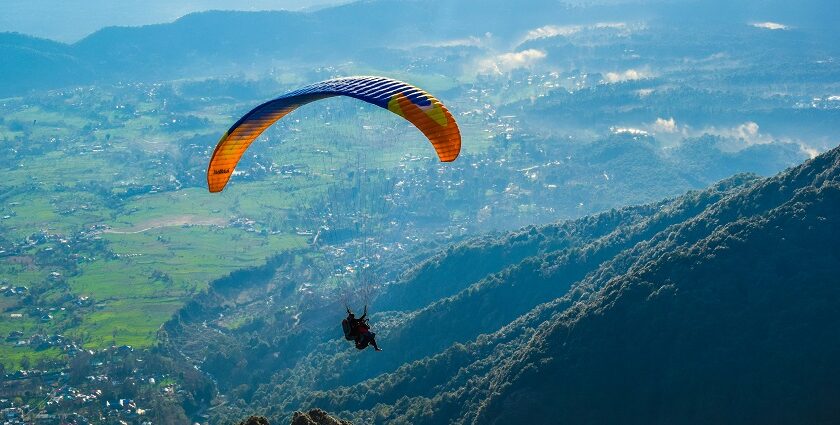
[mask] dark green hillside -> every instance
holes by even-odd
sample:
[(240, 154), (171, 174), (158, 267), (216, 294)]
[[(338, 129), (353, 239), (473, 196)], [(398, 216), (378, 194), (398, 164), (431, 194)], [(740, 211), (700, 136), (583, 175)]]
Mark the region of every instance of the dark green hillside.
[[(840, 201), (840, 156), (836, 150), (739, 196), (733, 204), (742, 218), (718, 225), (710, 235), (660, 255), (655, 259), (610, 282), (595, 298), (566, 312), (534, 337), (528, 350), (507, 363), (492, 382), (498, 392), (479, 410), (478, 423), (504, 423), (511, 419), (538, 421), (548, 416), (572, 423), (612, 422), (637, 423), (695, 423), (832, 423), (840, 418), (837, 356), (840, 351), (840, 334), (837, 315), (840, 292), (837, 277), (840, 255), (835, 246), (840, 227), (836, 214)], [(750, 209), (760, 204), (767, 209), (754, 215)]]
[(501, 236), (497, 235), (478, 238), (453, 246), (414, 267), (403, 279), (392, 286), (377, 299), (377, 306), (385, 310), (409, 311), (426, 306), (440, 299), (454, 295), (484, 277), (530, 257), (588, 244), (613, 232), (617, 228), (653, 215), (662, 205), (654, 204), (644, 206), (632, 207), (554, 225), (531, 227)]
[[(694, 194), (670, 203), (656, 204), (643, 208), (634, 208), (606, 213), (571, 223), (532, 229), (530, 233), (534, 239), (541, 238), (558, 241), (524, 260), (502, 259), (498, 263), (509, 265), (502, 271), (488, 274), (474, 284), (456, 294), (435, 301), (412, 313), (387, 335), (389, 346), (398, 351), (402, 362), (431, 355), (455, 343), (466, 343), (481, 334), (493, 332), (541, 303), (550, 301), (567, 293), (574, 283), (582, 279), (619, 253), (660, 233), (667, 228), (697, 214), (728, 194), (732, 187), (745, 182), (741, 179), (733, 179), (711, 190)], [(338, 383), (348, 384), (398, 366), (380, 358), (364, 357), (353, 361), (357, 369), (343, 375)], [(486, 257), (483, 250), (475, 250), (471, 256), (453, 259), (465, 269), (474, 270), (473, 264), (482, 264)], [(566, 239), (565, 234), (557, 231), (565, 227), (578, 231), (587, 236)], [(428, 329), (435, 329), (435, 336), (417, 343), (417, 337), (426, 334)], [(408, 281), (416, 293), (423, 294), (430, 290)], [(608, 268), (622, 270), (624, 264), (613, 262)], [(517, 236), (510, 236), (507, 241), (515, 241)], [(559, 241), (567, 241), (568, 246), (563, 246)], [(437, 285), (433, 280), (426, 285)], [(592, 222), (604, 224), (592, 226)], [(464, 278), (462, 284), (470, 281)]]
[[(253, 394), (259, 399), (291, 398), (290, 406), (300, 403), (307, 397), (304, 388), (330, 389), (337, 385), (352, 385), (379, 373), (397, 370), (403, 362), (443, 353), (434, 360), (422, 360), (415, 366), (425, 370), (428, 362), (443, 363), (435, 369), (456, 371), (478, 360), (460, 347), (484, 333), (493, 332), (539, 304), (564, 295), (573, 283), (595, 270), (605, 261), (613, 261), (605, 270), (623, 270), (630, 265), (612, 260), (618, 253), (700, 213), (716, 202), (755, 182), (755, 177), (741, 177), (728, 180), (711, 189), (667, 202), (619, 210), (571, 222), (528, 229), (494, 240), (490, 238), (474, 241), (455, 247), (423, 264), (401, 284), (392, 285), (382, 297), (384, 305), (391, 309), (414, 309), (425, 300), (428, 305), (408, 314), (395, 312), (377, 316), (375, 321), (391, 323), (385, 333), (389, 351), (397, 356), (354, 356), (332, 338), (328, 319), (322, 335), (324, 341), (308, 355), (299, 359), (292, 369), (278, 371), (270, 384)], [(306, 351), (295, 345), (286, 345), (289, 341), (300, 342), (299, 338), (279, 340), (271, 335), (284, 325), (262, 323), (261, 337), (274, 349), (295, 357)], [(256, 386), (268, 370), (252, 367), (261, 363), (258, 353), (240, 353), (238, 358), (247, 360), (248, 367), (233, 374), (247, 382), (252, 375)], [(578, 289), (557, 304), (567, 306), (587, 292)], [(499, 349), (491, 340), (481, 338), (481, 354)], [(418, 337), (431, 328), (436, 328), (435, 337), (418, 343)], [(457, 268), (456, 263), (464, 270), (464, 279), (442, 271)], [(338, 322), (337, 312), (327, 309), (320, 312)], [(472, 282), (471, 277), (487, 275), (466, 290), (459, 290)], [(507, 265), (507, 269), (497, 274), (491, 266)], [(445, 379), (447, 375), (431, 373), (430, 379)], [(401, 379), (397, 371), (386, 380)], [(365, 403), (378, 399), (373, 392)], [(234, 356), (233, 363), (244, 364)]]
[[(834, 214), (840, 204), (840, 150), (835, 150), (768, 180), (730, 180), (715, 188), (642, 209), (623, 209), (605, 220), (613, 232), (590, 228), (590, 237), (535, 254), (481, 280), (466, 289), (407, 315), (378, 315), (377, 323), (390, 323), (383, 334), (388, 352), (347, 358), (335, 344), (325, 344), (290, 370), (279, 372), (256, 393), (252, 403), (279, 419), (291, 414), (284, 406), (317, 406), (364, 423), (550, 423), (556, 418), (572, 423), (757, 423), (829, 423), (840, 414), (832, 401), (839, 395), (832, 384), (840, 372), (834, 360), (840, 351), (836, 301), (840, 296), (836, 278), (840, 257), (833, 247), (840, 230)], [(475, 243), (451, 250), (426, 264), (429, 270), (480, 252), (480, 245), (498, 251), (493, 242)], [(572, 223), (533, 229), (542, 235), (564, 229), (563, 234), (572, 235)], [(542, 238), (519, 232), (521, 247)], [(434, 338), (417, 340), (429, 328), (436, 329)], [(498, 239), (516, 245), (517, 233)], [(410, 279), (401, 298), (412, 293)]]

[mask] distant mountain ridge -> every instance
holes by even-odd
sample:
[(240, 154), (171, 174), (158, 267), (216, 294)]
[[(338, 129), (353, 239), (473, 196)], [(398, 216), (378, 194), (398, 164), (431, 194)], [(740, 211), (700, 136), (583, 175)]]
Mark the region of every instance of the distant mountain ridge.
[[(7, 76), (0, 83), (0, 96), (20, 94), (32, 89), (58, 88), (64, 85), (123, 80), (149, 81), (178, 78), (241, 73), (250, 69), (269, 70), (274, 63), (285, 66), (323, 64), (358, 58), (361, 52), (372, 48), (433, 43), (452, 37), (462, 37), (483, 29), (481, 34), (496, 23), (501, 33), (512, 26), (499, 20), (511, 16), (485, 10), (478, 15), (469, 12), (471, 1), (428, 8), (424, 2), (377, 0), (359, 2), (308, 12), (271, 11), (261, 12), (214, 11), (189, 14), (171, 23), (132, 27), (111, 27), (102, 29), (71, 45), (10, 33), (0, 34), (0, 74)], [(533, 5), (553, 10), (563, 10), (559, 4), (549, 0), (535, 0)], [(502, 10), (514, 8), (506, 2), (497, 2)], [(521, 24), (537, 25), (530, 17)], [(449, 25), (463, 20), (463, 25)]]
[[(824, 31), (840, 14), (825, 0), (814, 0), (794, 8), (783, 2), (757, 7), (752, 3), (732, 5), (728, 2), (622, 2), (606, 5), (573, 6), (556, 0), (529, 0), (525, 3), (474, 0), (438, 3), (433, 7), (416, 0), (367, 0), (306, 12), (271, 11), (261, 12), (212, 11), (189, 14), (171, 23), (131, 27), (107, 27), (71, 45), (7, 33), (0, 35), (0, 96), (18, 95), (33, 89), (52, 89), (73, 85), (120, 81), (155, 81), (180, 78), (240, 74), (252, 71), (265, 72), (275, 66), (289, 67), (304, 64), (310, 67), (349, 61), (387, 63), (387, 49), (406, 49), (473, 37), (484, 38), (486, 43), (503, 51), (514, 48), (528, 31), (548, 25), (564, 25), (658, 19), (667, 24), (696, 26), (695, 17), (731, 25), (743, 26), (751, 19), (765, 15), (780, 15), (792, 20), (790, 24), (809, 25), (809, 31), (830, 38), (832, 31)], [(718, 7), (725, 7), (728, 13), (720, 15)], [(529, 13), (518, 13), (525, 7)]]

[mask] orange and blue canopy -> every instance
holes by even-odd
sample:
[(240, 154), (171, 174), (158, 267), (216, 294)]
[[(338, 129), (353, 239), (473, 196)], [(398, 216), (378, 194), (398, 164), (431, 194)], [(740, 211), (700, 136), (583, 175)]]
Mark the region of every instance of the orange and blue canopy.
[(421, 131), (428, 139), (442, 162), (453, 162), (459, 154), (461, 145), (460, 131), (452, 115), (442, 103), (425, 91), (404, 82), (382, 77), (365, 76), (332, 79), (306, 86), (259, 105), (241, 118), (221, 137), (211, 158), (207, 172), (209, 192), (219, 192), (224, 189), (241, 157), (253, 141), (267, 128), (297, 108), (311, 102), (335, 96), (348, 96), (379, 106), (405, 118)]

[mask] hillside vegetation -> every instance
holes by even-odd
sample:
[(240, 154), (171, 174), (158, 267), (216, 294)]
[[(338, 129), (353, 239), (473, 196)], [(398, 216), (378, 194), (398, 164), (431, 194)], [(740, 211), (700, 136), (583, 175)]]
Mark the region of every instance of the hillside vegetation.
[[(834, 382), (840, 375), (834, 356), (840, 349), (836, 308), (839, 253), (831, 247), (840, 229), (834, 213), (840, 204), (840, 148), (772, 178), (736, 177), (705, 190), (660, 203), (623, 209), (557, 225), (533, 227), (499, 237), (468, 241), (430, 259), (382, 295), (384, 309), (373, 316), (385, 353), (359, 353), (336, 338), (340, 312), (319, 311), (331, 318), (319, 327), (324, 336), (295, 341), (297, 350), (266, 336), (264, 353), (280, 352), (292, 356), (281, 370), (263, 369), (253, 350), (233, 363), (242, 365), (241, 387), (229, 389), (231, 396), (245, 397), (249, 407), (285, 421), (295, 408), (318, 407), (361, 423), (543, 423), (554, 417), (570, 423), (689, 423), (702, 422), (829, 423), (838, 417)], [(216, 418), (240, 414), (238, 409), (226, 408)], [(260, 335), (272, 335), (272, 325), (264, 322)], [(210, 345), (208, 351), (230, 352), (223, 347)], [(219, 373), (205, 362), (205, 371)]]

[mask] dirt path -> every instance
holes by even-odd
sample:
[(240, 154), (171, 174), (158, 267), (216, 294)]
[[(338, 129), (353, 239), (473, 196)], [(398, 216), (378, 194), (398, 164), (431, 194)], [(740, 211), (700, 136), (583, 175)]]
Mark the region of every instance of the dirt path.
[(151, 220), (127, 229), (113, 229), (111, 228), (104, 230), (104, 233), (123, 234), (136, 234), (159, 228), (168, 227), (175, 227), (187, 225), (205, 225), (203, 226), (217, 225), (221, 226), (226, 224), (227, 220), (223, 218), (213, 218), (189, 215), (182, 215)]

